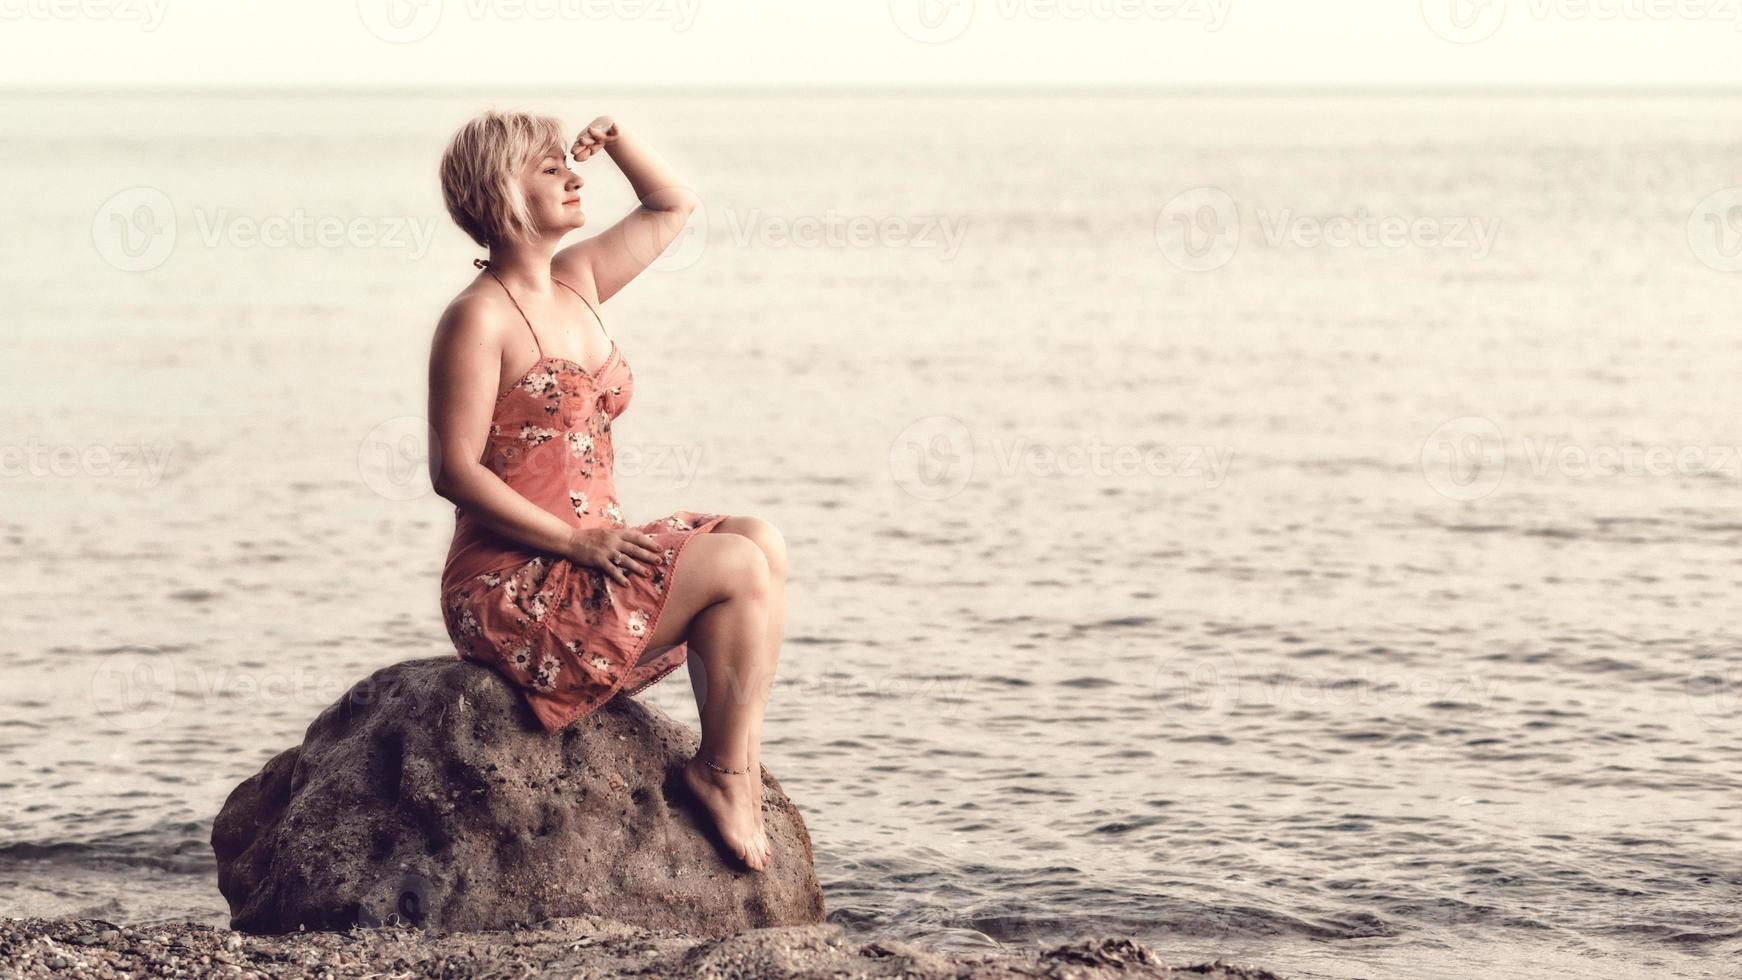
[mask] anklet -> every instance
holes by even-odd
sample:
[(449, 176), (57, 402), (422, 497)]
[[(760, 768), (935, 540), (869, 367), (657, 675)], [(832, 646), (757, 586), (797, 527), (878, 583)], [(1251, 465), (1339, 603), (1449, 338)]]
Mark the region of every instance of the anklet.
[(719, 772), (727, 774), (741, 774), (749, 772), (748, 766), (742, 769), (731, 769), (722, 767), (713, 763), (711, 760), (703, 759), (702, 761), (711, 768)]

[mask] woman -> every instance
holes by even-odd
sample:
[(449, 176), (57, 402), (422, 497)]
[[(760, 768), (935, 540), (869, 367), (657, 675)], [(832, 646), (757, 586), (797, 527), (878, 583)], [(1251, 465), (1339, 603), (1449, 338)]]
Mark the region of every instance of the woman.
[(760, 872), (771, 857), (762, 827), (759, 749), (763, 716), (783, 633), (785, 548), (777, 529), (757, 518), (684, 511), (645, 524), (626, 525), (613, 487), (612, 423), (632, 400), (633, 374), (597, 310), (653, 262), (681, 231), (698, 201), (651, 148), (608, 116), (594, 120), (569, 147), (577, 165), (601, 150), (617, 163), (642, 204), (606, 231), (558, 250), (561, 238), (586, 223), (579, 191), (585, 183), (566, 163), (560, 122), (548, 116), (488, 111), (456, 132), (441, 161), (442, 187), (450, 216), (490, 254), (478, 276), (449, 304), (436, 329), (430, 364), (430, 413), (436, 441), (430, 467), (436, 491), (456, 504), (456, 530), (440, 586), (444, 620), (460, 657), (495, 667), (521, 691), (543, 728), (554, 733), (619, 693), (635, 694), (688, 661), (703, 727), (700, 749), (683, 767), (683, 778), (741, 862)]

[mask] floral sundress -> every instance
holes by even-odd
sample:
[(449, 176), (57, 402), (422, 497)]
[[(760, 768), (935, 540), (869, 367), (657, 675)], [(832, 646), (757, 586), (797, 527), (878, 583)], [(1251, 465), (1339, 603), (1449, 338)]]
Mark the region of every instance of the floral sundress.
[[(731, 515), (683, 511), (634, 527), (657, 540), (658, 562), (643, 562), (650, 574), (627, 572), (628, 584), (619, 586), (603, 570), (527, 550), (490, 530), (465, 509), (456, 507), (456, 531), (443, 574), (440, 602), (445, 626), (459, 657), (493, 667), (520, 690), (544, 730), (554, 732), (595, 710), (619, 692), (633, 696), (686, 662), (688, 644), (680, 644), (637, 668), (663, 611), (681, 551), (695, 535), (708, 532)], [(516, 491), (574, 527), (626, 527), (614, 488), (611, 425), (633, 398), (633, 374), (613, 339), (606, 361), (593, 373), (571, 360), (543, 356), (496, 401), (483, 461)]]

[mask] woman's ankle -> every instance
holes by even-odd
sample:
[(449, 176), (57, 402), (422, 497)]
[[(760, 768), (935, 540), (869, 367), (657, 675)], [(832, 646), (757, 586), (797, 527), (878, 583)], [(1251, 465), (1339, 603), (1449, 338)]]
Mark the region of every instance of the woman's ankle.
[(725, 786), (735, 780), (742, 780), (748, 771), (747, 762), (743, 760), (736, 760), (738, 765), (727, 765), (728, 760), (722, 760), (703, 752), (699, 752), (688, 761), (692, 768), (698, 773), (707, 777), (711, 781)]

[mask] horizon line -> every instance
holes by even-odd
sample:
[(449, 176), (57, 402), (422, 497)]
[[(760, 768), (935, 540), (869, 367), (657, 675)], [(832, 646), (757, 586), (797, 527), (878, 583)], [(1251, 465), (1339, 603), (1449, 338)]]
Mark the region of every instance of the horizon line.
[(334, 83), (238, 86), (212, 85), (54, 85), (0, 86), (0, 96), (119, 97), (183, 96), (262, 97), (353, 95), (404, 97), (493, 97), (539, 93), (604, 93), (647, 96), (874, 97), (1036, 96), (1045, 97), (1113, 96), (1118, 97), (1508, 97), (1602, 98), (1721, 97), (1742, 95), (1742, 86), (1492, 85), (1295, 85), (1273, 84), (1235, 85), (930, 85), (907, 83), (886, 86), (859, 84), (814, 85), (804, 84), (596, 86), (548, 85), (466, 86), (406, 86)]

